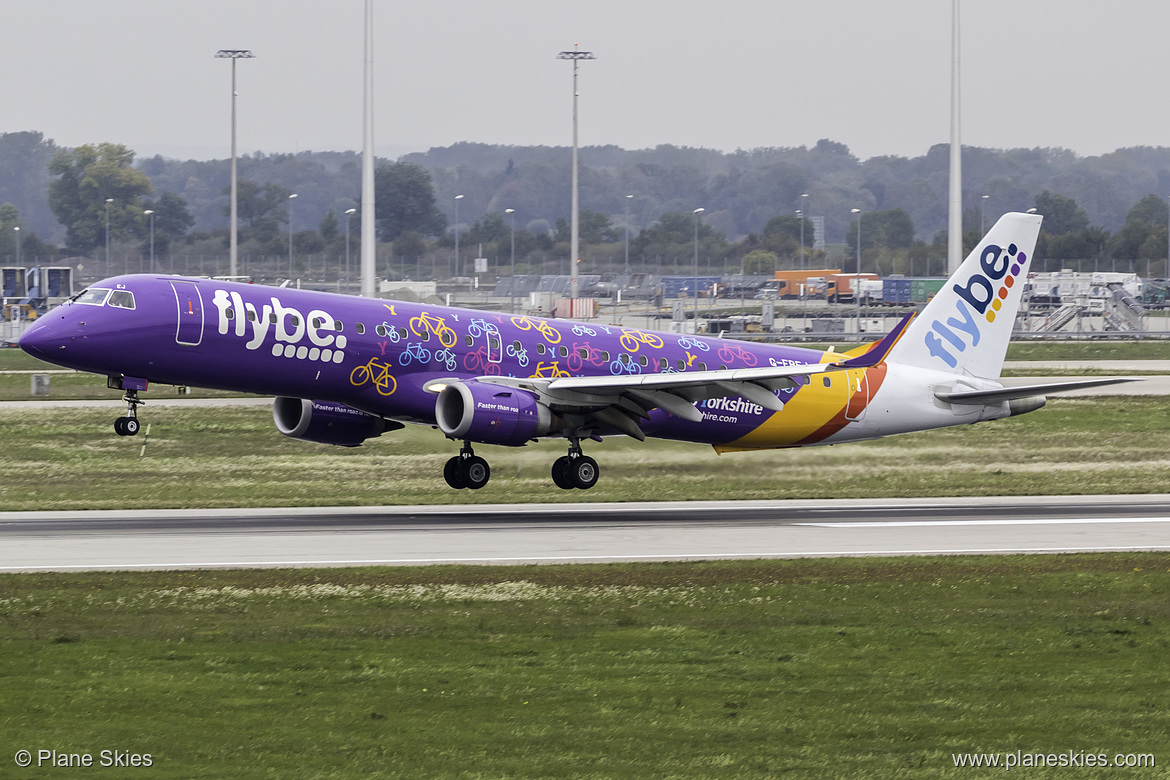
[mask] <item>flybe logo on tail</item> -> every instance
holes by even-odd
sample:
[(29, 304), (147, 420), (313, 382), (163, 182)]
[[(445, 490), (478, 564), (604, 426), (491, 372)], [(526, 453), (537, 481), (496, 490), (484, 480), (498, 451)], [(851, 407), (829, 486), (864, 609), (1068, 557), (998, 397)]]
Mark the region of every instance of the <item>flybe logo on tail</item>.
[(1026, 265), (1027, 257), (1013, 243), (1006, 250), (992, 243), (983, 249), (977, 271), (964, 281), (955, 283), (952, 288), (958, 297), (955, 303), (956, 316), (948, 317), (944, 322), (937, 319), (931, 323), (931, 330), (925, 336), (925, 343), (931, 355), (941, 359), (953, 369), (959, 364), (956, 355), (980, 343), (982, 322), (993, 323), (1012, 287), (1016, 284)]

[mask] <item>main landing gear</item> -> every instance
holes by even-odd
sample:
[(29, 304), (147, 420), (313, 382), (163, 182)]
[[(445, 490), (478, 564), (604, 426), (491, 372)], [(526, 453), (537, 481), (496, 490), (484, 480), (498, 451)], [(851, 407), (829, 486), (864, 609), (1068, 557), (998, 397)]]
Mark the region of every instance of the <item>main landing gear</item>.
[[(552, 478), (557, 487), (564, 489), (589, 489), (595, 485), (599, 476), (599, 466), (593, 458), (584, 455), (581, 450), (579, 440), (573, 438), (567, 455), (556, 459), (553, 464), (551, 472)], [(444, 465), (444, 478), (448, 485), (456, 490), (466, 488), (475, 490), (484, 487), (490, 479), (490, 468), (486, 460), (474, 454), (470, 442), (465, 442), (459, 454), (449, 459)]]
[(449, 486), (456, 489), (466, 488), (475, 490), (484, 487), (490, 479), (490, 467), (484, 458), (475, 455), (469, 442), (465, 442), (460, 454), (449, 459), (444, 466), (444, 478)]
[(145, 404), (145, 401), (138, 399), (138, 390), (128, 390), (122, 400), (127, 403), (128, 411), (126, 416), (117, 418), (114, 425), (115, 432), (120, 436), (133, 436), (137, 434), (139, 430), (139, 422), (137, 418), (137, 406)]
[(599, 476), (599, 470), (597, 462), (591, 457), (583, 455), (580, 447), (579, 440), (572, 439), (568, 454), (555, 460), (551, 472), (554, 483), (561, 489), (589, 489), (595, 485)]

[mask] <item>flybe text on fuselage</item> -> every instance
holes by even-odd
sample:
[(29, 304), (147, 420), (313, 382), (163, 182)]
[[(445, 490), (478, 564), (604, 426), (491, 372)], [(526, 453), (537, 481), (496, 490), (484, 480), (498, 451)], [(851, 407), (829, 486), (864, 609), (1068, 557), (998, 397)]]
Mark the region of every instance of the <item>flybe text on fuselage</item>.
[(212, 302), (218, 312), (218, 333), (248, 339), (243, 346), (249, 350), (260, 350), (271, 335), (271, 352), (273, 356), (324, 362), (341, 363), (345, 357), (346, 337), (338, 332), (336, 319), (324, 310), (316, 309), (304, 314), (294, 307), (284, 305), (277, 296), (273, 296), (258, 309), (254, 304), (244, 301), (238, 292), (218, 289), (214, 292)]
[(994, 244), (990, 244), (982, 250), (977, 271), (965, 280), (952, 284), (952, 290), (958, 296), (953, 305), (958, 316), (948, 317), (945, 322), (935, 319), (931, 322), (931, 329), (924, 337), (927, 348), (932, 356), (939, 358), (951, 368), (956, 368), (958, 361), (955, 355), (979, 344), (984, 323), (993, 323), (1009, 292), (1026, 268), (1027, 256), (1012, 243), (1006, 250)]

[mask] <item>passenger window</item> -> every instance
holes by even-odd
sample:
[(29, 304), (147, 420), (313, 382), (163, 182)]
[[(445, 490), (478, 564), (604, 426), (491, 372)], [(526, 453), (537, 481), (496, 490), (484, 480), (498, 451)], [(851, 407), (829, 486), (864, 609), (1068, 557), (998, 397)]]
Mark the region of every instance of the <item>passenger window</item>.
[(707, 369), (706, 364), (703, 362), (699, 362), (697, 365), (697, 369), (700, 371), (706, 371)]
[(498, 350), (500, 347), (500, 342), (498, 338), (493, 336), (489, 336), (489, 345), (490, 349), (494, 350)]
[(567, 357), (568, 353), (568, 348), (563, 345), (559, 347), (560, 357)]
[(827, 376), (823, 377), (823, 381), (824, 387), (828, 388), (831, 387), (831, 378)]
[(630, 355), (627, 353), (621, 353), (620, 358), (622, 363), (628, 365), (630, 362)]
[(584, 358), (588, 358), (588, 349), (586, 348), (581, 348), (580, 347), (579, 352), (580, 357)]
[(398, 331), (401, 339), (407, 339), (409, 334), (406, 328), (399, 328)]
[(388, 330), (384, 324), (379, 324), (375, 329), (376, 335), (380, 337), (386, 337), (388, 334)]
[(343, 330), (343, 324), (342, 322), (338, 320), (339, 321), (335, 321), (334, 326), (336, 331), (338, 332), (342, 332)]
[(359, 322), (355, 324), (356, 331), (359, 335), (363, 335), (365, 332), (365, 327), (363, 323)]
[(256, 322), (257, 318), (256, 312), (252, 309), (248, 309), (246, 313), (246, 317), (249, 322)]
[(537, 351), (539, 355), (544, 355), (546, 351), (544, 343), (537, 343)]
[(125, 290), (114, 290), (111, 294), (107, 304), (112, 307), (126, 308), (131, 310), (135, 309), (135, 302), (133, 293)]
[(474, 337), (471, 334), (465, 335), (465, 342), (467, 346), (473, 346), (474, 342)]
[(639, 355), (639, 364), (644, 367), (648, 365), (648, 358), (644, 355)]
[(677, 366), (678, 370), (683, 371), (686, 367), (686, 362), (681, 359), (677, 359)]
[(226, 319), (230, 320), (234, 319), (235, 314), (233, 308), (227, 308), (224, 312)]

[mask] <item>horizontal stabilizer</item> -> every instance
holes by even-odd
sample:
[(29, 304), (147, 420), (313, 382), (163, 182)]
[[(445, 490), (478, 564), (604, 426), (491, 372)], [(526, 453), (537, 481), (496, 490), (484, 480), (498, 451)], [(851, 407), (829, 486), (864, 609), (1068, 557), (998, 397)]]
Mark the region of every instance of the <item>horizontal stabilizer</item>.
[(942, 402), (963, 405), (983, 405), (1023, 398), (1120, 383), (1139, 381), (1141, 377), (1104, 377), (1092, 379), (1036, 385), (958, 392), (938, 392), (934, 395)]

